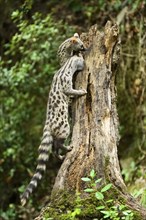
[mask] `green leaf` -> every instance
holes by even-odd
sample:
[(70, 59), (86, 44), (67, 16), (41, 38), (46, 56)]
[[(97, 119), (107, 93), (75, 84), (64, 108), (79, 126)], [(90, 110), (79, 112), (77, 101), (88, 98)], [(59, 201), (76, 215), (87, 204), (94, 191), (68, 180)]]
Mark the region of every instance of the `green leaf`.
[(86, 182), (90, 182), (91, 180), (91, 179), (87, 177), (83, 177), (82, 179), (81, 177), (82, 181)]
[(105, 206), (99, 206), (95, 208), (98, 210), (100, 210), (105, 208)]
[(93, 179), (95, 176), (96, 175), (94, 170), (93, 168), (90, 172), (90, 177)]
[(73, 218), (80, 214), (81, 213), (81, 209), (79, 208), (75, 208), (75, 210), (70, 214)]
[(109, 199), (111, 200), (107, 200), (106, 203), (110, 203), (113, 202), (113, 199)]
[(100, 192), (104, 192), (107, 191), (111, 188), (112, 184), (108, 184), (100, 190), (102, 191)]
[(94, 189), (88, 188), (83, 191), (87, 192), (94, 192)]
[(95, 195), (95, 197), (99, 200), (103, 200), (104, 199), (104, 195), (100, 192), (96, 192)]
[(94, 182), (97, 183), (101, 182), (102, 178), (98, 179)]
[(127, 216), (133, 211), (129, 210), (126, 210), (122, 212), (125, 216)]
[(143, 188), (139, 190), (137, 190), (137, 191), (132, 193), (135, 198), (136, 198), (143, 194), (144, 190)]
[(17, 10), (13, 12), (12, 13), (11, 15), (13, 19), (17, 17), (18, 17), (19, 13), (20, 13), (19, 10)]
[(119, 206), (119, 209), (120, 211), (126, 208), (126, 206), (122, 204)]
[(106, 218), (110, 217), (110, 212), (108, 211), (99, 211), (105, 215), (104, 218)]

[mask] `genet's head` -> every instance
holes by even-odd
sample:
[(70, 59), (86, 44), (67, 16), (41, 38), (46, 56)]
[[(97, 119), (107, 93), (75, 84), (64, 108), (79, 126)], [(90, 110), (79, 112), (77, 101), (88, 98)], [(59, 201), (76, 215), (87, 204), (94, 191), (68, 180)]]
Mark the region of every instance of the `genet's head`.
[(85, 51), (86, 49), (83, 43), (79, 37), (78, 33), (75, 33), (73, 37), (70, 38), (71, 46), (74, 52), (75, 51)]

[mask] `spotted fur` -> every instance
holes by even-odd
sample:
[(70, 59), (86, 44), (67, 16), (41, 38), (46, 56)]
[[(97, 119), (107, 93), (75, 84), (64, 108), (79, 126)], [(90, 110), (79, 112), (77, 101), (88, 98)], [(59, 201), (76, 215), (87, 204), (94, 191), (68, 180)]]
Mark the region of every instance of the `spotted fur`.
[(57, 53), (60, 63), (61, 66), (71, 57), (77, 52), (86, 50), (86, 49), (83, 43), (79, 37), (78, 33), (75, 33), (73, 37), (69, 38), (66, 40), (60, 45)]
[(60, 140), (60, 141), (64, 140), (69, 136), (70, 132), (70, 126), (68, 120), (68, 109), (70, 98), (70, 96), (79, 96), (84, 95), (87, 93), (85, 89), (81, 90), (77, 90), (73, 89), (72, 84), (72, 78), (75, 72), (83, 69), (84, 65), (84, 59), (81, 57), (75, 55), (68, 60), (59, 70), (54, 76), (49, 96), (47, 108), (46, 120), (41, 144), (40, 143), (39, 151), (38, 164), (35, 173), (25, 191), (21, 197), (21, 202), (24, 206), (30, 195), (37, 186), (38, 182), (42, 177), (42, 175), (46, 169), (46, 163), (49, 158), (50, 153), (52, 152), (53, 142), (55, 140)]

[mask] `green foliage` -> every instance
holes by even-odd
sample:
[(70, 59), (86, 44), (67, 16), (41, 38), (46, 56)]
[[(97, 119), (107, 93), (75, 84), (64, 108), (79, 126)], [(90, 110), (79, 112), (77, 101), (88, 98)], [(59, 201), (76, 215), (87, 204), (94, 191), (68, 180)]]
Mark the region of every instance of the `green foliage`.
[(106, 219), (106, 218), (114, 220), (122, 220), (120, 219), (129, 220), (134, 220), (133, 215), (134, 215), (132, 211), (125, 208), (127, 207), (123, 205), (119, 205), (118, 207), (114, 206), (111, 206), (109, 209), (109, 206), (107, 211), (103, 210), (106, 208), (105, 206), (99, 207), (98, 208), (104, 216), (103, 218)]
[(128, 182), (126, 183), (131, 182), (132, 182), (134, 176), (136, 175), (137, 167), (134, 161), (133, 160), (130, 164), (130, 166), (127, 166), (129, 167), (123, 169), (122, 172), (122, 174), (124, 178), (125, 182)]
[[(137, 160), (140, 155), (146, 155), (145, 152), (146, 145), (145, 138), (146, 131), (145, 126), (145, 110), (146, 112), (145, 103), (146, 98), (145, 87), (146, 82), (145, 79), (145, 53), (143, 48), (146, 48), (145, 37), (144, 17), (142, 15), (140, 18), (133, 16), (132, 20), (126, 21), (120, 26), (121, 30), (121, 36), (123, 40), (122, 47), (120, 69), (119, 67), (118, 84), (117, 88), (118, 90), (118, 109), (120, 120), (120, 125), (121, 123), (120, 130), (121, 137), (120, 148), (120, 154), (127, 157), (130, 155)], [(135, 1), (135, 5), (138, 1)], [(131, 21), (132, 23), (133, 26), (131, 26)]]
[(146, 188), (142, 187), (144, 188), (139, 188), (138, 190), (138, 186), (136, 190), (136, 187), (134, 190), (133, 188), (132, 194), (135, 198), (139, 200), (141, 205), (145, 207), (146, 207)]
[(94, 180), (96, 175), (94, 170), (91, 170), (90, 175), (90, 177), (83, 177), (82, 180), (87, 183), (89, 184), (90, 188), (89, 187), (84, 190), (85, 192), (90, 193), (91, 193), (92, 197), (94, 193), (94, 195), (97, 200), (100, 201), (100, 205), (99, 205), (95, 208), (100, 211), (103, 215), (103, 218), (100, 219), (106, 219), (106, 218), (114, 220), (118, 220), (122, 219), (127, 220), (134, 220), (134, 214), (132, 211), (132, 210), (127, 209), (127, 207), (125, 205), (121, 204), (115, 204), (114, 206), (115, 201), (113, 199), (107, 200), (106, 199), (107, 195), (105, 193), (111, 189), (112, 185), (113, 184), (109, 183), (105, 185), (100, 187), (100, 190), (97, 190), (97, 183), (99, 183), (103, 180), (101, 179)]
[(121, 163), (123, 168), (122, 173), (124, 180), (125, 181), (129, 191), (132, 195), (132, 196), (136, 198), (142, 206), (146, 207), (146, 195), (145, 178), (146, 178), (145, 173), (143, 170), (143, 166), (138, 166), (133, 159), (134, 158), (127, 158), (129, 159), (121, 160)]
[(74, 208), (71, 212), (69, 209), (68, 214), (68, 216), (69, 220), (73, 220), (77, 218), (76, 217), (80, 215), (82, 211), (82, 201), (80, 195), (80, 193), (76, 193), (76, 196), (74, 204), (75, 204), (74, 207)]
[[(23, 13), (17, 10), (12, 13), (12, 19), (17, 25), (17, 31), (13, 36), (10, 42), (5, 45), (4, 44), (5, 50), (0, 62), (0, 75), (1, 79), (0, 86), (1, 90), (0, 97), (1, 104), (0, 115), (0, 146), (1, 144), (0, 152), (1, 156), (0, 161), (1, 166), (0, 171), (0, 175), (3, 176), (3, 181), (0, 181), (1, 208), (1, 216), (5, 219), (16, 219), (15, 213), (15, 209), (12, 202), (19, 203), (19, 193), (29, 181), (37, 161), (37, 152), (45, 119), (47, 99), (50, 86), (53, 74), (58, 68), (57, 58), (56, 55), (59, 43), (65, 39), (66, 26), (59, 22), (54, 21), (50, 14), (45, 17), (38, 13), (35, 13), (30, 20), (25, 19)], [(10, 202), (12, 203), (11, 207), (8, 207)]]
[(1, 210), (0, 209), (0, 214), (1, 218), (7, 220), (11, 219), (12, 220), (16, 220), (17, 216), (16, 218), (16, 208), (14, 204), (9, 204), (9, 206), (6, 212), (5, 212)]

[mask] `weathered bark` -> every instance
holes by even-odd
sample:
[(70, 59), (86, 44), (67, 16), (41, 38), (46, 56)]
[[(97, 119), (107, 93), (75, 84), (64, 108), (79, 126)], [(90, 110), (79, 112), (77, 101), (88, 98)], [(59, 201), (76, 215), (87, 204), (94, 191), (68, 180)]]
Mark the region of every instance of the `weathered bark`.
[(87, 88), (87, 96), (84, 96), (75, 100), (73, 104), (74, 122), (71, 145), (73, 146), (72, 151), (68, 153), (58, 173), (52, 192), (52, 198), (57, 197), (59, 192), (63, 190), (79, 191), (79, 192), (83, 193), (83, 187), (84, 185), (81, 179), (84, 176), (88, 176), (91, 170), (94, 169), (97, 174), (97, 178), (102, 178), (103, 182), (107, 181), (112, 183), (119, 194), (127, 203), (129, 207), (137, 211), (142, 215), (144, 220), (146, 217), (146, 211), (138, 204), (135, 201), (127, 192), (126, 188), (121, 175), (117, 152), (117, 147), (119, 139), (118, 126), (118, 118), (116, 106), (115, 76), (116, 74), (115, 67), (117, 64), (119, 57), (118, 30), (116, 25), (112, 26), (110, 22), (107, 22), (104, 32), (99, 32), (96, 25), (91, 28), (88, 33), (82, 35), (82, 40), (85, 42), (86, 46), (90, 46), (90, 51), (85, 56), (85, 70), (77, 75), (75, 86), (77, 88)]

